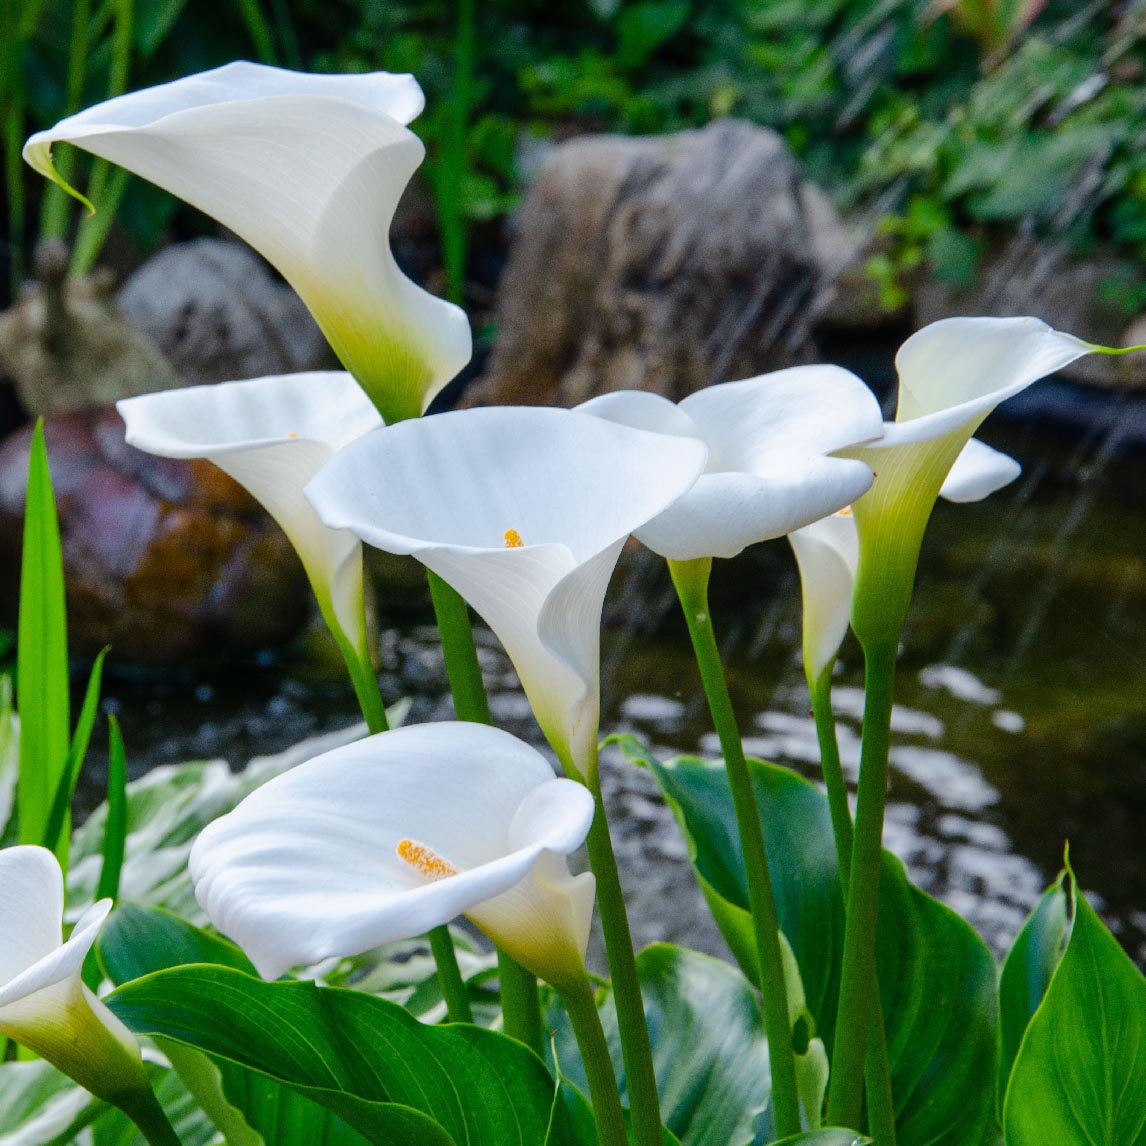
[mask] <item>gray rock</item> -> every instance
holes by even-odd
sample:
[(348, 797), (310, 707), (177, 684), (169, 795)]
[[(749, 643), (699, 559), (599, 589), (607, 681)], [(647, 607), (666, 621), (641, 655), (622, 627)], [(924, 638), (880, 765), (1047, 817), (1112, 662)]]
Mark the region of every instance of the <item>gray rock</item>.
[(809, 360), (814, 355), (808, 331), (827, 282), (853, 255), (852, 243), (825, 194), (802, 180), (799, 166), (777, 133), (745, 122), (723, 120), (700, 130), (659, 137), (586, 136), (551, 149), (522, 209), (498, 301), (499, 336), (485, 377), (467, 396), (467, 404), (518, 403), (572, 405), (601, 392), (624, 388), (652, 389), (676, 400), (704, 385)]
[(49, 417), (75, 410), (106, 406), (121, 398), (179, 386), (181, 382), (155, 343), (118, 313), (112, 295), (110, 277), (101, 271), (87, 278), (67, 277), (68, 253), (63, 244), (49, 243), (37, 250), (37, 282), (26, 283), (12, 308), (0, 316), (0, 365), (11, 378), (20, 403), (30, 415)]
[(126, 281), (116, 299), (123, 313), (158, 345), (187, 385), (323, 368), (335, 365), (333, 355), (305, 306), (289, 286), (275, 279), (266, 263), (250, 249), (235, 242), (206, 238), (167, 247), (149, 260)]

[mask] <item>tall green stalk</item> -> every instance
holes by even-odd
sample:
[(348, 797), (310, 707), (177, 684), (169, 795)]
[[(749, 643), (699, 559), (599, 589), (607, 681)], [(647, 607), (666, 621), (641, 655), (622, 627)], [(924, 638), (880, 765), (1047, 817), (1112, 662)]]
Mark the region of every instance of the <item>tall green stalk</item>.
[[(809, 681), (813, 711), (832, 823), (843, 895), (846, 903), (849, 893), (851, 862), (854, 831), (839, 753), (837, 733), (831, 702), (831, 665), (828, 665), (816, 681)], [(877, 989), (872, 998), (873, 1009), (865, 1067), (868, 1122), (875, 1146), (896, 1146), (895, 1115), (882, 1004), (878, 991), (878, 978)]]
[(459, 306), (463, 303), (467, 246), (464, 190), (467, 172), (468, 133), (472, 110), (473, 71), (476, 45), (474, 0), (457, 0), (453, 79), (450, 96), (448, 125), (435, 182), (442, 239), (448, 298)]
[[(457, 717), (461, 720), (487, 724), (492, 721), (467, 607), (460, 595), (432, 571), (426, 570)], [(542, 1056), (544, 1048), (543, 1027), (536, 978), (507, 954), (498, 949), (498, 972), (505, 1031)], [(439, 977), (443, 973), (443, 961), (438, 961)], [(451, 945), (450, 954), (456, 968), (456, 960)]]
[[(89, 56), (89, 45), (91, 18), (91, 0), (72, 0), (72, 28), (69, 46), (64, 115), (68, 116), (78, 111), (82, 100)], [(61, 238), (66, 234), (71, 198), (56, 184), (49, 184), (44, 193), (40, 233), (42, 238)], [(74, 150), (69, 148), (57, 159), (57, 170), (66, 182), (73, 182)]]
[(615, 1074), (592, 988), (587, 976), (558, 988), (575, 1034), (585, 1069), (598, 1128), (600, 1146), (627, 1146), (628, 1142)]
[(859, 783), (847, 898), (847, 912), (840, 991), (827, 1118), (832, 1125), (858, 1127), (861, 1112), (865, 1058), (873, 1012), (872, 1001), (878, 990), (875, 965), (875, 944), (882, 856), (882, 836), (888, 774), (888, 757), (897, 638), (864, 643), (866, 688)]
[(590, 865), (596, 880), (596, 896), (617, 1013), (635, 1146), (663, 1146), (663, 1132), (655, 1072), (628, 917), (599, 781), (599, 771), (595, 758), (586, 771), (586, 780), (597, 807), (586, 842)]
[(801, 1129), (795, 1060), (779, 928), (763, 832), (745, 756), (713, 628), (708, 600), (711, 558), (688, 561), (669, 561), (669, 567), (683, 610), (714, 724), (721, 745), (741, 842), (759, 965), (765, 1029), (768, 1041), (775, 1125), (780, 1139), (799, 1134)]

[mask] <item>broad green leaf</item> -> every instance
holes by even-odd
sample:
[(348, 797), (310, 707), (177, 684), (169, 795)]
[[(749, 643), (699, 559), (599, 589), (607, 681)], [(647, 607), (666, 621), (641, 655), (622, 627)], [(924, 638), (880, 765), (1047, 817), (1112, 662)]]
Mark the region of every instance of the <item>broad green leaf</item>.
[(774, 1146), (867, 1146), (871, 1140), (853, 1131), (844, 1129), (830, 1128), (786, 1138), (777, 1142)]
[(1146, 981), (1079, 891), (1069, 870), (1074, 916), (1068, 945), (1020, 1045), (1006, 1094), (1003, 1119), (1007, 1146), (1046, 1146), (1059, 1143), (1092, 1146), (1146, 1146)]
[[(687, 1146), (742, 1146), (755, 1140), (757, 1121), (769, 1105), (770, 1083), (767, 1046), (759, 1005), (751, 985), (737, 969), (719, 959), (667, 944), (653, 944), (640, 953), (637, 959), (665, 1125)], [(557, 999), (549, 1007), (550, 1026), (554, 1029), (554, 1049), (562, 1071), (584, 1090), (586, 1082), (574, 1036)], [(623, 1077), (616, 1013), (608, 987), (602, 990), (600, 1006), (602, 1021), (619, 1078)]]
[[(844, 927), (842, 898), (826, 799), (816, 787), (789, 770), (751, 760), (752, 779), (769, 855), (783, 857), (783, 864), (775, 864), (774, 892), (779, 922), (799, 965), (809, 1008), (815, 1020), (816, 1031), (830, 1051), (833, 1041)], [(684, 832), (699, 881), (719, 926), (746, 974), (756, 982), (758, 970), (735, 814), (723, 765), (684, 755), (664, 764), (652, 757), (634, 737), (613, 737), (631, 761), (649, 766)]]
[[(0, 1064), (0, 1146), (67, 1146), (81, 1141), (94, 1146), (145, 1146), (142, 1138), (124, 1114), (90, 1095), (46, 1062), (39, 1060)], [(148, 1071), (155, 1091), (183, 1146), (204, 1146), (218, 1141), (213, 1128), (174, 1072), (149, 1064)]]
[[(397, 1005), (361, 993), (300, 982), (266, 983), (229, 968), (200, 965), (174, 968), (128, 983), (108, 997), (108, 1004), (130, 1029), (180, 1042), (232, 1063), (261, 1072), (336, 1112), (370, 1141), (444, 1143), (486, 1141), (504, 1146), (532, 1146), (545, 1140), (555, 1085), (541, 1061), (522, 1045), (498, 1033), (463, 1024), (427, 1027)], [(554, 1142), (559, 1144), (574, 1142), (562, 1111)]]
[[(881, 881), (877, 955), (896, 1110), (899, 1146), (959, 1146), (986, 1141), (995, 1122), (997, 970), (991, 953), (961, 917), (910, 884), (902, 863), (885, 852)], [(789, 770), (758, 760), (748, 761), (772, 866), (779, 920), (799, 965), (818, 1032), (832, 1031), (843, 933), (843, 905), (826, 797), (819, 788)], [(647, 761), (681, 824), (700, 881), (723, 933), (749, 976), (756, 970), (747, 935), (747, 900), (733, 810), (722, 764), (683, 756), (662, 765), (631, 741), (621, 743), (630, 758)]]
[[(42, 844), (53, 803), (68, 756), (70, 719), (64, 581), (59, 529), (41, 420), (37, 424), (31, 440), (25, 510), (19, 610), (17, 661), (17, 703), (21, 721), (19, 782), (17, 792), (20, 843)], [(68, 844), (66, 831), (62, 833), (55, 849), (63, 865), (67, 866)]]
[(109, 715), (109, 749), (106, 817), (99, 882), (95, 894), (97, 900), (108, 898), (118, 902), (120, 878), (124, 860), (128, 824), (126, 751), (118, 721), (114, 715)]
[(7, 1062), (0, 1065), (0, 1146), (40, 1146), (76, 1132), (90, 1121), (103, 1105), (46, 1062), (37, 1060), (22, 1062)]
[(98, 653), (91, 669), (80, 714), (70, 744), (63, 772), (55, 793), (44, 837), (44, 846), (54, 850), (66, 828), (70, 833), (70, 814), (73, 795), (86, 757), (100, 696), (103, 666), (108, 650), (106, 646)]
[(1012, 1066), (1029, 1023), (1040, 1004), (1062, 955), (1068, 931), (1067, 899), (1061, 874), (1059, 879), (1045, 892), (1020, 931), (1003, 965), (999, 988), (999, 1025), (1000, 1049), (998, 1103), (1001, 1111)]
[[(187, 1087), (223, 1134), (229, 1146), (259, 1146), (264, 1140), (274, 1146), (362, 1146), (365, 1140), (332, 1112), (276, 1081), (228, 1061), (217, 1063), (200, 1051), (167, 1039), (156, 1040)], [(226, 939), (198, 929), (165, 910), (128, 904), (116, 909), (102, 929), (96, 946), (101, 968), (113, 984), (120, 985), (156, 971), (185, 964), (211, 964), (230, 967), (254, 976), (255, 970), (240, 949)]]

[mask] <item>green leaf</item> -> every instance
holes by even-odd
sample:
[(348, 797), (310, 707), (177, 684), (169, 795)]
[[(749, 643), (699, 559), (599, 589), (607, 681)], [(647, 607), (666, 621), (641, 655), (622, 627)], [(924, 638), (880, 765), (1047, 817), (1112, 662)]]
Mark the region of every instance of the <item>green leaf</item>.
[(1068, 909), (1067, 898), (1061, 874), (1054, 884), (1045, 892), (1021, 929), (1003, 965), (999, 988), (999, 1025), (1000, 1047), (998, 1102), (1001, 1113), (1009, 1077), (1023, 1037), (1031, 1019), (1040, 1005), (1063, 952), (1068, 930)]
[[(332, 1112), (274, 1080), (230, 1062), (215, 1062), (202, 1052), (168, 1039), (156, 1040), (187, 1087), (232, 1146), (259, 1146), (264, 1140), (277, 1146), (361, 1146), (366, 1140)], [(230, 941), (198, 929), (168, 911), (130, 904), (117, 907), (102, 929), (95, 949), (105, 976), (118, 985), (170, 967), (206, 963), (233, 968), (254, 976), (254, 969), (242, 951)]]
[[(64, 580), (59, 530), (41, 419), (37, 424), (31, 440), (26, 498), (21, 573), (17, 660), (17, 702), (20, 715), (20, 769), (17, 793), (20, 843), (41, 844), (44, 840), (51, 809), (68, 757), (70, 724)], [(68, 843), (65, 831), (54, 848), (63, 865), (67, 863)]]
[[(968, 923), (909, 883), (903, 863), (885, 852), (882, 869), (877, 954), (900, 1146), (962, 1146), (987, 1140), (995, 1121), (997, 971), (993, 957)], [(799, 965), (818, 1034), (833, 1031), (843, 932), (843, 906), (826, 798), (820, 789), (792, 771), (758, 760), (748, 761), (772, 867), (779, 921)], [(662, 765), (632, 743), (621, 743), (630, 757), (647, 760), (677, 817), (694, 858), (694, 866), (719, 926), (750, 977), (756, 971), (747, 930), (747, 902), (734, 814), (722, 764), (684, 756)]]
[[(370, 1141), (435, 1143), (495, 1142), (502, 1146), (532, 1146), (545, 1140), (555, 1085), (541, 1061), (519, 1042), (494, 1032), (463, 1024), (427, 1027), (397, 1005), (356, 992), (299, 982), (266, 983), (231, 968), (202, 966), (176, 967), (127, 984), (109, 996), (107, 1003), (131, 1030), (170, 1039), (268, 1076), (337, 1113)], [(559, 1144), (575, 1142), (561, 1110), (553, 1142)]]
[(86, 758), (100, 696), (104, 660), (109, 650), (106, 646), (97, 655), (91, 669), (80, 714), (71, 741), (63, 772), (55, 793), (44, 837), (44, 846), (51, 850), (55, 849), (70, 820), (71, 804), (77, 782)]
[[(815, 1020), (816, 1031), (831, 1052), (843, 941), (843, 907), (827, 802), (820, 790), (792, 771), (753, 760), (749, 764), (769, 856), (783, 856), (774, 891), (780, 925), (800, 968), (808, 1006)], [(746, 974), (756, 982), (758, 972), (735, 814), (723, 765), (684, 755), (664, 764), (652, 757), (634, 737), (613, 738), (631, 761), (649, 766), (685, 835), (698, 879), (723, 933)]]
[(1031, 1020), (1016, 1057), (1006, 1095), (1003, 1120), (1007, 1146), (1046, 1146), (1050, 1143), (1078, 1143), (1090, 1146), (1146, 1146), (1146, 981), (1085, 899), (1068, 867), (1074, 916), (1069, 941), (1040, 1006)]
[(871, 1140), (850, 1130), (833, 1128), (829, 1128), (782, 1139), (773, 1146), (866, 1146)]
[(617, 59), (625, 67), (635, 68), (645, 63), (661, 46), (675, 35), (686, 23), (690, 10), (689, 0), (640, 0), (625, 6), (616, 19), (615, 24), (618, 36)]
[(95, 899), (111, 898), (115, 902), (119, 897), (119, 887), (124, 859), (128, 826), (128, 811), (126, 790), (127, 780), (126, 752), (118, 721), (114, 715), (109, 715), (109, 754), (107, 810), (103, 844), (102, 864)]
[[(737, 1146), (754, 1141), (757, 1120), (769, 1105), (770, 1083), (767, 1046), (759, 1005), (751, 985), (735, 967), (709, 956), (667, 944), (653, 944), (640, 953), (637, 959), (665, 1125), (687, 1146)], [(550, 1026), (555, 1029), (554, 1050), (562, 1070), (584, 1090), (586, 1083), (573, 1032), (556, 998), (549, 1008)], [(617, 1019), (609, 988), (603, 988), (600, 998), (601, 1018), (619, 1078), (623, 1078)]]
[(92, 1119), (103, 1105), (46, 1062), (37, 1060), (25, 1062), (7, 1062), (0, 1066), (0, 1146), (34, 1146), (73, 1136)]

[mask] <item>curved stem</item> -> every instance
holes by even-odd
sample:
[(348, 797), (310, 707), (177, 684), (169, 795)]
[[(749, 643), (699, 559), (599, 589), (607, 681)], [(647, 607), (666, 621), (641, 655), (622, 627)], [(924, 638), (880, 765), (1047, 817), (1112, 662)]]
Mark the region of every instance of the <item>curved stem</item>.
[(801, 1130), (795, 1060), (778, 921), (761, 822), (710, 615), (707, 589), (712, 559), (701, 559), (687, 562), (669, 561), (670, 571), (680, 599), (724, 759), (740, 837), (758, 958), (765, 1028), (768, 1042), (776, 1132), (781, 1139), (799, 1134)]
[(461, 975), (448, 925), (441, 925), (432, 929), (428, 934), (431, 949), (436, 965), (439, 984), (446, 1005), (449, 1022), (473, 1023), (473, 1017), (464, 981)]
[(627, 1146), (628, 1139), (614, 1069), (590, 982), (585, 977), (557, 988), (570, 1019), (584, 1065), (597, 1124), (601, 1146)]
[[(830, 664), (816, 681), (809, 681), (814, 716), (837, 853), (842, 891), (846, 903), (849, 890), (851, 858), (853, 843), (853, 826), (840, 759), (835, 721), (831, 704), (831, 668)], [(876, 1146), (896, 1146), (895, 1116), (882, 1003), (878, 990), (872, 996), (872, 1014), (865, 1065), (865, 1090), (867, 1098), (868, 1124)]]
[(610, 835), (596, 766), (588, 770), (591, 778), (589, 786), (596, 804), (596, 812), (586, 843), (590, 864), (596, 880), (596, 893), (617, 1013), (635, 1146), (662, 1146), (663, 1134), (656, 1080), (643, 1002), (624, 897)]
[[(492, 725), (491, 716), (467, 607), (461, 596), (447, 583), (431, 571), (426, 570), (456, 712), (460, 720)], [(505, 1032), (542, 1055), (544, 1050), (543, 1027), (536, 977), (500, 949), (498, 959), (500, 993)], [(443, 974), (443, 962), (438, 960), (439, 976)], [(451, 946), (449, 956), (456, 963)]]
[(874, 997), (878, 994), (875, 966), (875, 945), (882, 849), (882, 835), (887, 782), (891, 711), (897, 640), (891, 639), (865, 645), (866, 690), (860, 772), (850, 871), (840, 993), (827, 1118), (832, 1125), (859, 1126), (863, 1089), (863, 1071)]
[(181, 1146), (180, 1141), (153, 1092), (148, 1090), (123, 1097), (116, 1103), (137, 1127), (150, 1146)]

